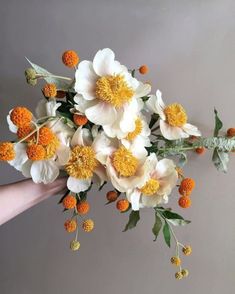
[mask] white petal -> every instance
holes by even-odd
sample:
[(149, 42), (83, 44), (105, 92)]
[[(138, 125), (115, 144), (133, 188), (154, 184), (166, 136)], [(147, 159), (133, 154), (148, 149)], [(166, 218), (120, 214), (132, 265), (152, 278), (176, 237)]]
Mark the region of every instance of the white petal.
[(89, 130), (81, 126), (81, 127), (78, 128), (74, 134), (72, 139), (71, 142), (71, 146), (73, 147), (78, 145), (83, 146), (87, 146), (91, 145), (92, 141), (91, 134)]
[(57, 161), (58, 165), (62, 166), (66, 164), (68, 162), (70, 155), (70, 148), (64, 145), (59, 145), (61, 146), (57, 149), (56, 153), (58, 158), (57, 157)]
[(132, 210), (137, 211), (138, 211), (140, 207), (139, 203), (140, 201), (140, 197), (141, 193), (136, 189), (130, 193), (127, 192), (126, 195), (128, 195), (127, 197), (131, 203), (132, 207)]
[(162, 134), (166, 139), (170, 140), (174, 140), (184, 138), (188, 138), (189, 136), (188, 134), (184, 132), (181, 128), (177, 127), (173, 127), (168, 124), (162, 120), (160, 120), (160, 129)]
[(146, 83), (144, 84), (140, 82), (139, 83), (139, 84), (137, 88), (135, 90), (135, 98), (138, 98), (143, 97), (149, 94), (151, 90), (151, 86), (150, 85)]
[(136, 99), (132, 99), (132, 101), (131, 102), (124, 105), (123, 110), (122, 116), (120, 118), (120, 127), (123, 132), (132, 132), (135, 128), (136, 112), (137, 114), (138, 108), (138, 104)]
[(106, 181), (108, 180), (105, 167), (101, 165), (100, 165), (95, 169), (94, 173), (93, 182), (98, 184), (100, 186)]
[(52, 160), (42, 160), (40, 161), (34, 161), (31, 167), (31, 174), (32, 178), (35, 183), (42, 183), (46, 184), (51, 183), (59, 176), (59, 169), (56, 163)]
[(117, 113), (114, 107), (113, 107), (107, 103), (101, 102), (99, 102), (94, 106), (86, 109), (85, 114), (89, 120), (95, 124), (100, 125), (108, 125), (113, 123), (116, 119)]
[(165, 117), (164, 111), (165, 105), (162, 99), (162, 93), (158, 90), (157, 89), (156, 96), (152, 94), (146, 103), (146, 105), (149, 109), (151, 111), (155, 113), (159, 114), (160, 118), (163, 120), (167, 119)]
[(7, 115), (7, 120), (8, 126), (10, 131), (14, 133), (17, 133), (18, 127), (15, 125), (13, 123), (10, 118), (10, 113), (11, 115), (12, 109), (9, 113), (9, 115)]
[(115, 57), (114, 53), (111, 49), (107, 48), (98, 51), (95, 56), (93, 62), (93, 66), (95, 71), (97, 75), (102, 76), (111, 75), (120, 73), (123, 69), (119, 62), (115, 61)]
[(23, 143), (18, 143), (14, 145), (15, 154), (15, 158), (12, 160), (7, 162), (16, 169), (20, 171), (21, 171), (22, 167), (22, 166), (28, 159), (28, 157), (26, 153), (26, 145)]
[(177, 172), (175, 170), (175, 165), (173, 161), (165, 158), (157, 162), (156, 167), (155, 169), (157, 178), (162, 178), (167, 176), (173, 172), (174, 171), (177, 175)]
[(73, 177), (70, 176), (68, 179), (67, 184), (68, 189), (73, 192), (75, 193), (79, 193), (80, 192), (85, 191), (90, 187), (91, 183), (91, 179), (77, 179)]
[(146, 196), (142, 195), (141, 200), (142, 203), (144, 207), (155, 207), (159, 204), (162, 203), (162, 196), (156, 195), (150, 196)]
[(36, 108), (36, 114), (38, 118), (40, 118), (46, 116), (56, 116), (56, 112), (59, 107), (61, 104), (62, 103), (57, 103), (55, 99), (52, 99), (49, 101), (43, 99), (41, 100), (40, 100)]
[(23, 176), (27, 178), (31, 178), (31, 172), (30, 174), (32, 163), (34, 163), (30, 160), (27, 160), (22, 166), (21, 173), (22, 171)]
[(201, 136), (201, 133), (196, 126), (195, 126), (191, 124), (187, 123), (182, 127), (185, 132), (190, 135), (197, 136)]

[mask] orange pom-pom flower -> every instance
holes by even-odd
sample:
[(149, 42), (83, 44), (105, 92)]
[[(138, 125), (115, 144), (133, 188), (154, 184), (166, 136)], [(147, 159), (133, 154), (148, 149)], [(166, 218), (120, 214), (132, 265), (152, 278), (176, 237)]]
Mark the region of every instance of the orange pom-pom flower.
[(77, 226), (77, 222), (74, 220), (67, 220), (64, 224), (65, 230), (69, 233), (74, 232), (76, 230)]
[(83, 215), (88, 213), (90, 209), (90, 206), (88, 202), (86, 201), (82, 201), (78, 203), (77, 206), (77, 211), (78, 213)]
[(19, 127), (23, 127), (30, 124), (31, 121), (33, 116), (32, 114), (27, 108), (23, 107), (17, 107), (13, 109), (10, 114), (10, 118), (13, 123), (14, 124)]
[(62, 203), (65, 209), (72, 209), (76, 207), (77, 201), (75, 197), (71, 195), (67, 195), (63, 200), (63, 202)]
[(45, 85), (42, 90), (44, 95), (45, 95), (45, 97), (51, 98), (56, 97), (57, 93), (57, 89), (55, 84), (51, 83), (50, 85), (49, 83)]
[(183, 208), (189, 208), (191, 205), (191, 200), (189, 196), (181, 196), (178, 201), (179, 206)]
[(183, 179), (180, 185), (179, 189), (179, 193), (182, 195), (190, 195), (195, 186), (195, 181), (191, 178), (187, 178)]
[(122, 212), (126, 211), (129, 207), (130, 204), (128, 200), (124, 199), (119, 199), (121, 200), (117, 201), (116, 206), (119, 211)]
[(85, 115), (75, 114), (73, 115), (73, 119), (74, 123), (78, 126), (82, 126), (85, 125), (88, 121), (87, 117)]
[(45, 150), (42, 145), (34, 144), (30, 145), (29, 145), (26, 150), (27, 155), (29, 159), (35, 161), (44, 159), (46, 154)]
[(79, 57), (77, 53), (73, 50), (68, 50), (64, 52), (62, 56), (62, 60), (64, 64), (65, 66), (66, 64), (66, 66), (71, 68), (76, 66), (77, 65), (79, 61)]
[(15, 155), (14, 144), (10, 142), (1, 142), (0, 145), (0, 160), (3, 161), (10, 161), (14, 159), (16, 154)]

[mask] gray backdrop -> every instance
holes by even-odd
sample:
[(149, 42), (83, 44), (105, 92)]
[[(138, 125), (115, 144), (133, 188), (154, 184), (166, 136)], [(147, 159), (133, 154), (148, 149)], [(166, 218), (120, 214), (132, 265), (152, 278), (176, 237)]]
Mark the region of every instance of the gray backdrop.
[[(149, 64), (150, 72), (143, 80), (152, 80), (154, 92), (159, 86), (168, 102), (178, 101), (182, 103), (187, 110), (191, 121), (199, 126), (205, 135), (210, 135), (214, 124), (213, 107), (217, 106), (226, 127), (235, 126), (234, 112), (235, 102), (235, 4), (233, 0), (186, 0), (170, 1), (144, 0), (108, 1), (103, 0), (89, 1), (75, 0), (71, 1), (55, 0), (46, 1), (32, 0), (2, 0), (0, 14), (1, 50), (0, 82), (1, 140), (11, 139), (5, 117), (11, 107), (21, 104), (33, 108), (41, 97), (40, 88), (33, 88), (25, 84), (23, 71), (27, 65), (24, 56), (54, 72), (69, 75), (70, 71), (65, 68), (59, 60), (64, 49), (76, 49), (82, 59), (91, 59), (99, 48), (110, 47), (115, 51), (118, 59), (131, 68), (144, 63)], [(228, 175), (220, 174), (215, 170), (210, 161), (211, 153), (201, 157), (192, 154), (185, 172), (196, 179), (197, 185), (192, 197), (194, 205), (188, 211), (179, 211), (194, 222), (186, 228), (178, 229), (177, 233), (180, 239), (193, 245), (193, 255), (184, 259), (184, 264), (190, 271), (190, 277), (182, 281), (175, 281), (173, 276), (175, 271), (168, 261), (174, 250), (169, 250), (163, 243), (162, 237), (156, 243), (152, 242), (151, 228), (153, 221), (152, 210), (143, 210), (141, 222), (136, 229), (127, 233), (121, 233), (128, 216), (120, 215), (113, 206), (106, 207), (104, 195), (108, 187), (103, 192), (91, 191), (89, 196), (92, 207), (90, 215), (96, 222), (96, 230), (91, 234), (80, 234), (81, 250), (74, 254), (68, 248), (70, 237), (64, 232), (63, 225), (65, 217), (57, 204), (58, 196), (44, 202), (0, 227), (0, 294), (49, 294), (80, 293), (84, 294), (155, 293), (199, 293), (230, 294), (234, 293), (235, 225), (234, 217), (235, 205), (234, 182), (235, 159), (231, 158)], [(1, 184), (12, 182), (22, 179), (21, 175), (5, 164), (0, 163)], [(177, 193), (171, 201), (175, 203)]]

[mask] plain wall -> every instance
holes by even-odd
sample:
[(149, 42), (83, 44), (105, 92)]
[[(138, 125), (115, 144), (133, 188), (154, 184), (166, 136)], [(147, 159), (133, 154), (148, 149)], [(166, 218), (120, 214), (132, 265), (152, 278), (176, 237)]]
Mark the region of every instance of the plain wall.
[[(187, 0), (183, 1), (131, 0), (122, 1), (108, 0), (85, 1), (79, 0), (42, 0), (2, 0), (0, 11), (0, 127), (1, 140), (8, 140), (12, 138), (6, 123), (6, 115), (13, 106), (24, 105), (33, 109), (41, 96), (40, 87), (31, 87), (26, 84), (23, 71), (28, 65), (24, 56), (58, 74), (73, 75), (61, 62), (61, 55), (65, 49), (76, 49), (82, 59), (92, 59), (98, 49), (109, 47), (115, 51), (117, 59), (131, 68), (136, 67), (144, 63), (150, 67), (150, 74), (141, 78), (152, 82), (154, 93), (158, 87), (162, 90), (165, 100), (169, 102), (180, 102), (186, 107), (190, 121), (199, 126), (204, 135), (211, 135), (214, 123), (213, 108), (217, 108), (224, 123), (224, 130), (235, 125), (235, 2), (231, 0)], [(196, 294), (200, 293), (227, 294), (234, 294), (235, 266), (235, 223), (234, 219), (235, 203), (235, 160), (232, 154), (228, 174), (224, 175), (216, 171), (211, 162), (211, 153), (207, 152), (204, 156), (190, 155), (185, 174), (196, 179), (196, 188), (192, 196), (193, 207), (185, 211), (177, 207), (177, 191), (172, 196), (170, 204), (193, 223), (188, 226), (177, 229), (176, 233), (181, 241), (193, 245), (193, 255), (184, 259), (184, 264), (190, 271), (190, 277), (179, 282), (174, 279), (175, 268), (170, 265), (169, 259), (174, 253), (174, 249), (168, 249), (161, 238), (154, 244), (151, 230), (154, 218), (152, 209), (141, 211), (141, 220), (137, 228), (129, 232), (121, 233), (128, 217), (117, 212), (114, 205), (104, 206), (107, 187), (101, 192), (94, 190), (89, 193), (89, 200), (92, 208), (89, 216), (95, 220), (96, 229), (90, 234), (80, 233), (81, 249), (76, 253), (69, 251), (69, 241), (73, 238), (64, 232), (63, 224), (66, 217), (57, 204), (59, 197), (56, 196), (33, 208), (0, 227), (0, 294), (68, 294), (79, 293), (83, 294), (158, 293), (185, 293)], [(6, 164), (0, 163), (0, 185), (22, 179), (22, 175)]]

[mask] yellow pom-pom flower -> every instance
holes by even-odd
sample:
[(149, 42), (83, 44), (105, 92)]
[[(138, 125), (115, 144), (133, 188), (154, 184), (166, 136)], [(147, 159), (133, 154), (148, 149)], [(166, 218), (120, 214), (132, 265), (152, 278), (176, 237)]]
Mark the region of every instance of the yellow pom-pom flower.
[(175, 256), (171, 257), (171, 263), (176, 266), (180, 266), (181, 262), (181, 260), (178, 256)]
[(191, 255), (192, 251), (192, 250), (191, 246), (187, 245), (189, 246), (186, 246), (182, 248), (182, 253), (183, 251), (184, 255), (188, 256)]
[(175, 273), (175, 277), (177, 280), (181, 280), (183, 277), (182, 273), (180, 271)]
[(14, 124), (18, 127), (23, 127), (30, 124), (31, 121), (33, 116), (32, 114), (27, 108), (23, 107), (16, 107), (11, 111), (10, 118), (13, 123)]
[(14, 159), (16, 154), (15, 155), (14, 144), (10, 142), (1, 142), (0, 145), (0, 160), (3, 161), (10, 161)]
[(94, 228), (94, 224), (93, 220), (89, 219), (85, 220), (82, 224), (82, 227), (85, 232), (91, 232)]
[(181, 273), (184, 278), (188, 276), (189, 275), (189, 271), (186, 269), (182, 269)]
[(75, 240), (71, 241), (70, 245), (70, 249), (73, 251), (77, 251), (80, 247), (80, 242), (76, 241), (78, 240)]
[(64, 224), (65, 230), (69, 233), (74, 232), (76, 230), (77, 226), (77, 222), (74, 220), (67, 220)]

